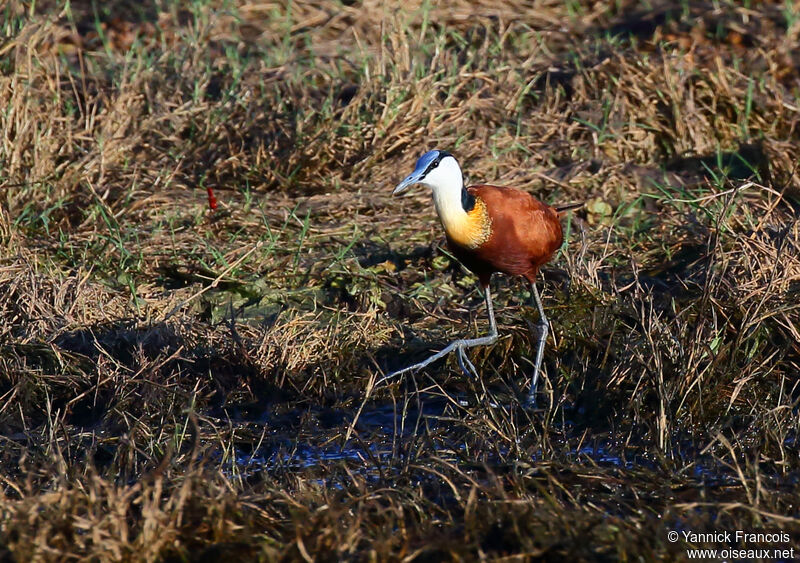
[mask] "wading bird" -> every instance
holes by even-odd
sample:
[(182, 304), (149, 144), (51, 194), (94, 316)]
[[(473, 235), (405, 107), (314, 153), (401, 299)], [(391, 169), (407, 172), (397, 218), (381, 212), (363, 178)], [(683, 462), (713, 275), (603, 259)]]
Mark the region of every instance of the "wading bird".
[(530, 284), (533, 298), (539, 314), (539, 332), (532, 381), (525, 405), (534, 407), (537, 382), (548, 332), (548, 323), (535, 282), (538, 269), (550, 259), (563, 242), (562, 228), (559, 219), (566, 211), (582, 206), (578, 204), (555, 207), (548, 206), (527, 193), (514, 188), (486, 185), (464, 186), (461, 168), (452, 154), (441, 150), (432, 150), (419, 157), (413, 172), (394, 189), (393, 195), (400, 194), (414, 184), (422, 184), (431, 188), (435, 207), (445, 231), (448, 245), (453, 255), (467, 268), (476, 274), (484, 291), (490, 326), (488, 335), (480, 338), (456, 340), (441, 351), (424, 361), (387, 375), (384, 380), (409, 372), (421, 369), (455, 350), (462, 370), (469, 376), (477, 376), (476, 369), (464, 353), (467, 348), (495, 343), (498, 337), (489, 285), (492, 273), (498, 272), (526, 278)]

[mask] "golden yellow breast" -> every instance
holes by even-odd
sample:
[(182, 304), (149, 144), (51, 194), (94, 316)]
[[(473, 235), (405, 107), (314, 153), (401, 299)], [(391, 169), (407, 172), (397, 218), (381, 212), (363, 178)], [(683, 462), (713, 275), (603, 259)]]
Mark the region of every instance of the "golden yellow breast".
[(458, 220), (445, 225), (445, 231), (450, 239), (461, 246), (472, 249), (477, 248), (487, 242), (491, 234), (491, 220), (488, 214), (484, 201), (476, 197), (474, 208), (465, 214)]

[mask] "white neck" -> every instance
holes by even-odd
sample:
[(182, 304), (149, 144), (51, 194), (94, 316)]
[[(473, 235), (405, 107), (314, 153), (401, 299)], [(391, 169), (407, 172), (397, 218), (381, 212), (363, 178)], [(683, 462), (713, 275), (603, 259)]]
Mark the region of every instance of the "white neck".
[(449, 157), (442, 160), (439, 166), (426, 177), (422, 182), (431, 187), (436, 210), (446, 232), (451, 232), (464, 222), (467, 216), (462, 204), (463, 179), (460, 167), (454, 158)]
[(463, 186), (451, 186), (434, 188), (432, 193), (437, 213), (446, 231), (450, 231), (454, 229), (459, 225), (467, 218), (467, 214), (463, 207), (461, 197)]

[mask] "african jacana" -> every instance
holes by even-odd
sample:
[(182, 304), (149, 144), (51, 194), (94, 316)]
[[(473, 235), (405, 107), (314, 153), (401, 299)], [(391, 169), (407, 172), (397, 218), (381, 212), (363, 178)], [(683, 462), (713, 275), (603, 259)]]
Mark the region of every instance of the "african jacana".
[(461, 168), (451, 153), (440, 150), (432, 150), (419, 157), (413, 172), (394, 189), (393, 195), (400, 194), (415, 183), (431, 187), (436, 210), (444, 228), (448, 245), (453, 255), (467, 268), (476, 274), (484, 291), (490, 326), (488, 335), (480, 338), (456, 340), (438, 353), (423, 361), (388, 375), (385, 380), (406, 372), (419, 370), (456, 349), (461, 369), (468, 375), (477, 375), (476, 370), (465, 354), (466, 348), (494, 343), (498, 337), (489, 286), (491, 275), (496, 272), (525, 277), (531, 285), (533, 298), (539, 314), (539, 335), (531, 385), (526, 401), (526, 407), (535, 405), (536, 388), (548, 331), (548, 323), (535, 282), (539, 268), (550, 259), (563, 242), (562, 226), (559, 219), (565, 212), (583, 204), (550, 207), (518, 189), (488, 185), (464, 186)]

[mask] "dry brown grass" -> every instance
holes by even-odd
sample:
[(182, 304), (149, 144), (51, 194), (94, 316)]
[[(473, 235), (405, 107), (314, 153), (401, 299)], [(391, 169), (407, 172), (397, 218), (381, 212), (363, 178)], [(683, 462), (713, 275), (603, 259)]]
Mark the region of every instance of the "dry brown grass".
[[(783, 530), (799, 548), (800, 518), (797, 507), (800, 346), (800, 186), (796, 173), (800, 111), (800, 13), (788, 2), (690, 2), (644, 10), (636, 3), (517, 1), (429, 3), (231, 2), (61, 3), (54, 1), (4, 5), (0, 52), (0, 535), (6, 560), (431, 559), (682, 559), (688, 544), (667, 542), (667, 530)], [(545, 302), (554, 332), (546, 351), (545, 412), (522, 411), (516, 399), (531, 372), (528, 297), (514, 280), (498, 279), (498, 319), (503, 338), (495, 347), (471, 354), (483, 377), (470, 382), (451, 361), (392, 385), (374, 386), (376, 378), (466, 333), (484, 330), (483, 310), (474, 279), (449, 258), (425, 191), (392, 201), (388, 193), (421, 152), (436, 147), (451, 149), (473, 181), (515, 184), (550, 202), (588, 201), (569, 221), (569, 241), (545, 276)], [(204, 188), (216, 188), (222, 209), (209, 213)]]

